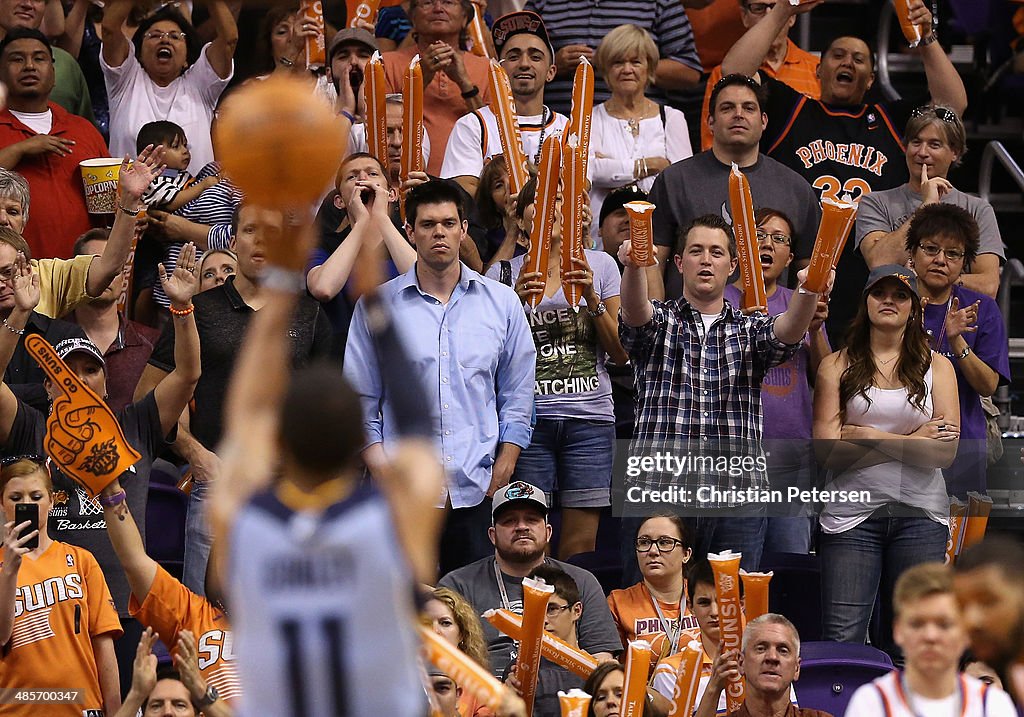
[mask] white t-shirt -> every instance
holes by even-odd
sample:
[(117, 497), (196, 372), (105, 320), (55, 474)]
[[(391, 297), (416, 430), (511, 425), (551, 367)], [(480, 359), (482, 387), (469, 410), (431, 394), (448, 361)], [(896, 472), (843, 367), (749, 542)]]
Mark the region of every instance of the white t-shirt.
[(11, 110), (11, 114), (30, 129), (39, 134), (48, 134), (52, 128), (52, 111), (48, 109), (44, 112), (40, 113), (27, 113)]
[(111, 109), (109, 146), (113, 157), (136, 154), (136, 138), (141, 127), (148, 122), (163, 120), (174, 122), (184, 129), (191, 155), (191, 162), (187, 170), (194, 175), (214, 159), (210, 128), (217, 101), (233, 76), (234, 64), (227, 78), (220, 78), (212, 67), (207, 57), (210, 43), (202, 48), (198, 61), (167, 86), (160, 87), (148, 77), (131, 48), (126, 59), (119, 67), (113, 68), (107, 65), (100, 53), (100, 63), (103, 72)]
[[(364, 122), (357, 122), (351, 126), (347, 154), (348, 155), (360, 152), (368, 153), (369, 151), (366, 133), (366, 126)], [(430, 141), (428, 133), (423, 131), (421, 147), (423, 158), (423, 166), (426, 167), (429, 162), (430, 152)]]
[[(484, 160), (503, 153), (496, 117), (489, 107), (483, 107), (459, 118), (456, 122), (449, 138), (441, 171), (441, 178), (464, 176), (479, 177), (483, 170)], [(557, 112), (547, 111), (541, 115), (526, 115), (518, 117), (521, 142), (528, 161), (536, 163), (542, 135), (560, 137), (564, 128), (568, 122), (568, 118)]]
[[(961, 685), (959, 690), (946, 698), (935, 700), (922, 697), (911, 692), (908, 696), (912, 705), (908, 705), (902, 687), (898, 686), (899, 672), (892, 672), (857, 689), (850, 700), (845, 713), (846, 717), (861, 717), (867, 715), (878, 715), (882, 717), (916, 717), (921, 714), (930, 717), (1016, 717), (1017, 713), (1008, 694), (1000, 689), (986, 685), (976, 678), (961, 674)], [(961, 706), (960, 693), (965, 696)]]

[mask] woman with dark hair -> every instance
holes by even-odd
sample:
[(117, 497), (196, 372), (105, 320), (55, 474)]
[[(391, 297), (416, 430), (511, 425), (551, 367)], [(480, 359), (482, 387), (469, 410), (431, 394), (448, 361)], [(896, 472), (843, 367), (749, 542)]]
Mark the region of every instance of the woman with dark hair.
[(105, 7), (101, 29), (102, 35), (101, 62), (111, 109), (109, 146), (113, 156), (122, 156), (133, 151), (140, 128), (146, 123), (158, 120), (172, 121), (181, 127), (189, 139), (191, 162), (188, 169), (193, 175), (214, 159), (210, 129), (217, 100), (233, 76), (233, 57), (238, 38), (237, 25), (225, 0), (210, 0), (207, 6), (217, 32), (214, 41), (197, 50), (195, 28), (173, 7), (162, 8), (142, 21), (130, 43), (123, 33), (123, 25), (131, 10), (131, 0), (110, 0)]
[(479, 223), (484, 229), (483, 246), (479, 247), (484, 266), (488, 269), (494, 261), (497, 253), (504, 246), (507, 238), (511, 243), (499, 258), (507, 259), (526, 251), (525, 243), (517, 240), (520, 235), (515, 223), (514, 206), (509, 205), (511, 198), (508, 191), (508, 174), (507, 165), (504, 155), (499, 154), (489, 160), (484, 166), (474, 198), (474, 203)]
[(891, 646), (891, 598), (896, 580), (903, 571), (919, 563), (943, 559), (948, 537), (949, 502), (941, 469), (951, 464), (957, 451), (959, 410), (955, 373), (948, 359), (931, 351), (924, 327), (916, 276), (900, 265), (883, 265), (872, 270), (846, 339), (846, 348), (823, 359), (815, 386), (813, 430), (819, 462), (831, 471), (820, 519), (821, 533), (819, 543), (822, 571), (823, 640), (863, 643), (867, 638), (869, 621), (877, 596), (882, 600), (881, 634), (875, 644)]
[[(617, 662), (608, 661), (601, 664), (597, 667), (585, 683), (583, 691), (592, 696), (587, 717), (609, 717), (613, 715), (618, 717), (623, 703), (625, 671), (622, 665)], [(653, 717), (649, 698), (643, 708), (642, 717)]]

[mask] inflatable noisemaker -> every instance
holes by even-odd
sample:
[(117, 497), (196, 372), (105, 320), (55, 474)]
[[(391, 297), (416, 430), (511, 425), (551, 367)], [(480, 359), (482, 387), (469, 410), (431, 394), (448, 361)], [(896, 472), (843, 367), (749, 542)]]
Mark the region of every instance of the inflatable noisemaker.
[(856, 218), (857, 204), (846, 194), (840, 202), (827, 198), (822, 200), (822, 215), (817, 234), (808, 271), (807, 279), (803, 286), (807, 291), (820, 294), (826, 290), (830, 272), (836, 265)]
[(922, 38), (921, 28), (911, 22), (909, 10), (910, 8), (910, 0), (892, 0), (896, 16), (898, 20), (904, 36), (911, 48), (917, 47)]
[(352, 19), (348, 22), (348, 27), (354, 28), (358, 26), (358, 20), (362, 20), (369, 23), (374, 23), (378, 12), (379, 0), (360, 0), (356, 3), (354, 8), (350, 8), (349, 15)]
[(468, 26), (468, 33), (472, 43), (470, 50), (475, 55), (485, 58), (489, 57), (487, 49), (482, 21), (480, 8), (474, 4), (474, 15)]
[(767, 310), (767, 298), (759, 252), (753, 203), (748, 180), (734, 162), (729, 177), (729, 199), (741, 275), (742, 289), (741, 309), (746, 312)]
[(589, 202), (586, 192), (587, 171), (593, 99), (594, 75), (592, 65), (583, 58), (575, 71), (573, 86), (572, 104), (569, 122), (563, 133), (564, 145), (563, 149), (562, 184), (563, 200), (561, 218), (562, 237), (560, 263), (563, 291), (570, 306), (577, 312), (584, 291), (579, 284), (565, 281), (566, 273), (582, 269), (574, 259), (584, 259), (583, 237), (585, 233), (584, 208)]
[(557, 694), (559, 701), (561, 717), (586, 717), (591, 700), (591, 695), (577, 688), (573, 688), (567, 693), (560, 690)]
[(543, 580), (530, 578), (523, 578), (523, 612), (520, 648), (515, 665), (516, 675), (520, 685), (520, 693), (526, 705), (527, 717), (533, 714), (541, 656), (541, 648), (547, 605), (554, 592), (554, 586), (545, 584)]
[(968, 505), (967, 514), (964, 524), (961, 551), (979, 542), (984, 538), (987, 529), (987, 525), (993, 502), (991, 497), (974, 492), (968, 492)]
[[(741, 554), (727, 550), (717, 554), (709, 553), (707, 557), (713, 570), (719, 614), (720, 636), (723, 650), (740, 650), (743, 628), (739, 583), (739, 569)], [(735, 682), (731, 681), (726, 687), (727, 708), (729, 712), (737, 710), (743, 704), (745, 693), (745, 685), (742, 675)]]
[(99, 495), (102, 490), (143, 457), (127, 441), (119, 423), (107, 405), (71, 371), (49, 343), (37, 334), (25, 335), (25, 348), (41, 367), (60, 395), (54, 398), (51, 412), (46, 422), (47, 430), (44, 440), (44, 451), (66, 474), (84, 487), (92, 497)]
[(508, 76), (500, 64), (492, 58), (489, 69), (490, 108), (495, 116), (502, 148), (508, 170), (509, 195), (518, 194), (529, 179), (527, 160), (522, 147), (514, 101)]
[(376, 157), (385, 169), (389, 166), (386, 114), (386, 85), (384, 68), (380, 53), (375, 51), (365, 69), (364, 78), (364, 90), (366, 113), (366, 140), (369, 153)]
[(773, 572), (762, 573), (758, 572), (749, 573), (741, 569), (739, 573), (744, 589), (744, 612), (745, 622), (748, 623), (754, 619), (769, 612), (769, 584), (773, 576)]
[[(556, 202), (559, 180), (559, 170), (562, 160), (562, 146), (558, 137), (550, 136), (545, 139), (541, 151), (541, 158), (538, 170), (535, 204), (536, 209), (530, 234), (529, 250), (525, 261), (526, 271), (546, 275), (555, 215)], [(543, 294), (532, 294), (527, 301), (534, 310), (543, 299)]]
[(426, 659), (442, 670), (458, 685), (471, 694), (483, 705), (492, 709), (498, 709), (503, 700), (503, 684), (460, 649), (435, 633), (432, 629), (422, 625), (418, 627)]
[(954, 564), (961, 550), (961, 543), (967, 515), (967, 504), (955, 497), (950, 497), (949, 502), (950, 535), (947, 541), (944, 563), (950, 565)]
[(621, 717), (642, 717), (647, 698), (646, 689), (651, 663), (652, 649), (650, 643), (643, 640), (635, 640), (628, 643), (626, 653), (624, 683), (620, 712)]
[[(545, 631), (542, 638), (541, 653), (544, 658), (586, 680), (597, 667), (597, 660), (585, 652), (574, 647)], [(486, 611), (483, 616), (494, 628), (520, 643), (522, 635), (522, 618), (516, 614), (504, 609)]]
[[(403, 78), (403, 94), (402, 143), (400, 159), (400, 178), (403, 184), (409, 179), (410, 173), (423, 171), (423, 156), (422, 152), (423, 134), (423, 78), (419, 54), (412, 58)], [(402, 189), (401, 215), (404, 223), (405, 213), (404, 196), (406, 191)]]
[(316, 70), (323, 68), (326, 63), (326, 52), (325, 27), (322, 4), (322, 0), (302, 0), (299, 12), (302, 20), (313, 21), (317, 26), (317, 34), (305, 37), (305, 56), (307, 69)]
[(677, 676), (672, 699), (672, 706), (667, 717), (691, 717), (694, 709), (700, 680), (701, 666), (703, 651), (700, 641), (691, 641), (682, 649), (682, 658)]
[(581, 169), (583, 177), (587, 178), (593, 104), (594, 84), (594, 70), (590, 62), (582, 56), (574, 74), (571, 110), (568, 123), (563, 132), (563, 138), (567, 149), (573, 149), (582, 155)]
[(635, 201), (624, 204), (629, 221), (631, 249), (630, 256), (637, 265), (643, 267), (656, 265), (657, 261), (653, 245), (653, 212), (655, 204), (644, 201)]

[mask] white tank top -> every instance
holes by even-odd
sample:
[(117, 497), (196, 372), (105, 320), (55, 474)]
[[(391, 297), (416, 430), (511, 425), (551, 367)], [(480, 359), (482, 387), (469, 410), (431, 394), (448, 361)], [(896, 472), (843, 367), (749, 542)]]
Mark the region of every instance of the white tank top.
[(414, 630), (413, 586), (393, 528), (386, 500), (372, 488), (362, 488), (318, 514), (292, 511), (269, 492), (256, 497), (240, 512), (232, 533), (229, 572), (230, 606), (243, 693), (241, 716), (270, 715), (277, 717), (327, 717), (354, 716), (421, 717), (425, 712), (425, 695), (416, 667), (417, 642)]
[[(870, 501), (833, 502), (826, 505), (819, 520), (823, 530), (828, 533), (837, 533), (852, 529), (868, 518), (875, 510), (887, 504), (898, 503), (923, 509), (935, 521), (948, 525), (949, 502), (941, 469), (917, 467), (895, 460), (867, 467), (852, 469), (832, 474), (826, 490), (851, 491), (870, 491)], [(908, 435), (932, 418), (932, 367), (930, 366), (924, 377), (926, 393), (923, 409), (911, 404), (907, 388), (883, 389), (871, 386), (867, 391), (870, 403), (860, 394), (853, 396), (848, 402), (846, 423), (854, 425), (867, 426), (898, 435)]]

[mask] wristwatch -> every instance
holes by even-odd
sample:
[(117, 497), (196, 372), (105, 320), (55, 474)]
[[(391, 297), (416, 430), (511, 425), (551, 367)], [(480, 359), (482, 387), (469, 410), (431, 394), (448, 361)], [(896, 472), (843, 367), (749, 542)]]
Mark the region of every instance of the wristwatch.
[(596, 309), (592, 310), (587, 307), (588, 314), (593, 318), (599, 317), (604, 314), (607, 310), (606, 306), (603, 301), (598, 303)]
[(215, 703), (220, 697), (218, 690), (213, 685), (209, 685), (205, 693), (202, 698), (198, 700), (197, 705), (201, 710)]

